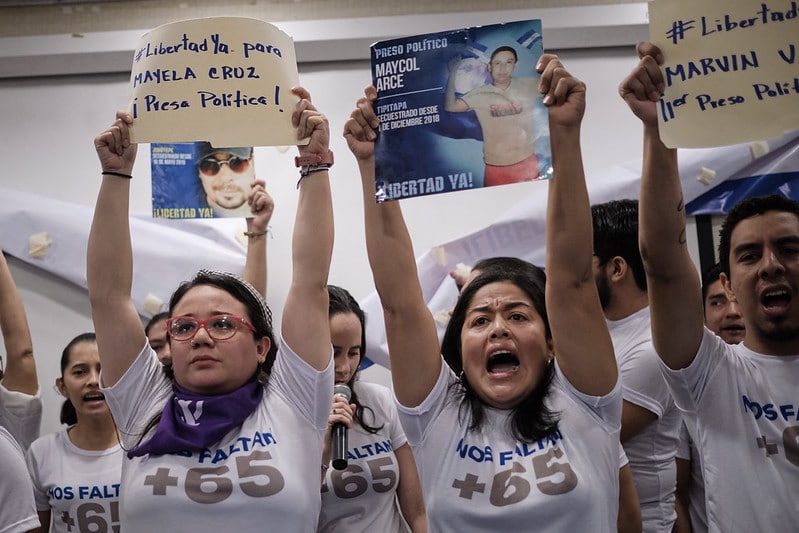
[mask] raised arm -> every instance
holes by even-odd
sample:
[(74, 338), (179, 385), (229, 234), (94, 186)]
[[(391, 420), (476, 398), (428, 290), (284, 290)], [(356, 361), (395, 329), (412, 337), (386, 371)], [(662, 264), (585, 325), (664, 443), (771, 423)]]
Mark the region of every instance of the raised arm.
[(600, 304), (592, 269), (592, 220), (581, 156), (580, 139), (580, 128), (585, 106), (585, 85), (567, 72), (556, 56), (544, 54), (537, 69), (542, 72), (540, 88), (549, 112), (550, 137), (554, 177), (550, 180), (546, 221), (546, 300), (556, 359), (564, 375), (576, 389), (586, 394), (598, 396), (610, 393), (617, 381), (617, 368), (612, 345)]
[(417, 271), (412, 243), (398, 201), (391, 201), (377, 204), (375, 200), (375, 174), (374, 141), (379, 123), (373, 109), (373, 103), (376, 99), (376, 90), (369, 86), (345, 125), (344, 134), (350, 148), (357, 160), (362, 181), (367, 251), (377, 291), (383, 308), (391, 364), (393, 387), (400, 404), (410, 407), (418, 406), (433, 388), (441, 369), (440, 347), (434, 320), (424, 301)]
[(35, 395), (38, 390), (38, 383), (31, 336), (23, 303), (15, 283), (12, 277), (5, 257), (0, 249), (0, 328), (2, 332), (6, 356), (5, 367), (2, 376), (2, 384), (6, 389), (31, 395)]
[(267, 285), (267, 248), (268, 228), (274, 209), (274, 201), (265, 188), (265, 181), (255, 179), (252, 183), (252, 192), (248, 200), (252, 215), (246, 219), (247, 227), (246, 234), (248, 241), (243, 278), (250, 283), (262, 296), (266, 297)]
[(445, 91), (445, 110), (449, 112), (464, 112), (469, 110), (468, 104), (463, 100), (456, 97), (455, 90), (455, 85), (458, 69), (460, 65), (460, 59), (453, 59), (448, 65), (448, 70), (449, 74)]
[(686, 241), (685, 205), (682, 193), (677, 161), (677, 150), (665, 147), (659, 136), (656, 104), (665, 86), (659, 65), (663, 60), (660, 50), (650, 43), (640, 43), (637, 48), (640, 62), (619, 87), (620, 94), (633, 112), (642, 121), (644, 130), (643, 162), (639, 208), (639, 225), (640, 247), (647, 278), (653, 340), (655, 348), (662, 360), (672, 369), (684, 368), (690, 364), (698, 349), (702, 337), (703, 315), (700, 280), (689, 254)]
[[(327, 282), (333, 246), (333, 215), (328, 170), (318, 170), (301, 179), (299, 183), (299, 196), (292, 243), (292, 281), (284, 307), (282, 326), (283, 338), (294, 351), (317, 370), (323, 370), (330, 362), (332, 354), (329, 330)], [(329, 128), (327, 119), (311, 104), (310, 95), (304, 88), (295, 88), (292, 92), (301, 98), (292, 114), (292, 122), (298, 129), (298, 139), (310, 137), (309, 145), (298, 147), (301, 156), (314, 155), (324, 156), (329, 150)]]
[(87, 255), (87, 283), (97, 341), (102, 366), (103, 386), (111, 386), (118, 381), (144, 346), (145, 338), (144, 330), (131, 296), (133, 268), (129, 221), (129, 194), (131, 179), (119, 175), (131, 175), (138, 147), (131, 143), (128, 128), (133, 118), (126, 112), (118, 111), (113, 125), (94, 139), (95, 147), (104, 173), (95, 208), (94, 216), (89, 236)]

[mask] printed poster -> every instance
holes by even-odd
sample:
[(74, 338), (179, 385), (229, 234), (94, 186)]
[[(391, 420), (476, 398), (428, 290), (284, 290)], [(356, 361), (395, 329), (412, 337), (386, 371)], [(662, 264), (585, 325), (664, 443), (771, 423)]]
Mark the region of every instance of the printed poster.
[(255, 177), (253, 147), (216, 148), (207, 142), (173, 144), (150, 144), (151, 160), (153, 217), (174, 219), (185, 218), (244, 217), (252, 216), (247, 202), (252, 189), (251, 185)]
[(372, 78), (379, 95), (374, 107), (381, 122), (376, 143), (377, 202), (520, 182), (552, 178), (547, 109), (538, 90), (539, 75), (534, 68), (543, 52), (541, 20), (528, 20), (462, 29), (377, 42), (371, 46)]
[(701, 2), (690, 0), (656, 0), (649, 3), (650, 39), (664, 54), (663, 70), (666, 87), (659, 104), (659, 127), (661, 138), (668, 147), (696, 148), (720, 146), (780, 137), (786, 131), (799, 127), (799, 3), (795, 0), (709, 0)]
[(276, 146), (297, 145), (296, 130), (291, 123), (291, 112), (299, 99), (289, 91), (300, 83), (292, 38), (271, 24), (255, 19), (240, 17), (213, 17), (175, 22), (158, 27), (143, 36), (135, 49), (130, 80), (132, 95), (129, 109), (134, 119), (131, 129), (132, 142), (161, 142), (178, 143), (209, 140), (214, 146)]

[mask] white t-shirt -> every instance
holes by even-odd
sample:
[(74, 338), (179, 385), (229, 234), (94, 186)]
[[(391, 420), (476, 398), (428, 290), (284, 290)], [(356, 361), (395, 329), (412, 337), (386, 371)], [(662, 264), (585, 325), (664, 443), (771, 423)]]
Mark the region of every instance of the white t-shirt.
[(27, 450), (31, 443), (39, 437), (42, 412), (42, 403), (40, 390), (34, 396), (16, 391), (10, 391), (0, 384), (0, 427), (4, 427), (16, 440), (23, 450)]
[(398, 407), (401, 422), (414, 452), (422, 484), (430, 532), (497, 531), (538, 531), (580, 533), (616, 531), (619, 495), (618, 485), (620, 460), (619, 435), (622, 403), (620, 381), (607, 396), (595, 397), (582, 394), (570, 385), (557, 367), (546, 402), (549, 407), (560, 414), (559, 430), (548, 438), (532, 443), (524, 443), (513, 437), (508, 425), (511, 412), (486, 407), (482, 431), (470, 431), (468, 419), (459, 420), (459, 393), (450, 386), (458, 380), (443, 360), (441, 373), (431, 393), (417, 408)]
[(677, 451), (677, 458), (690, 461), (690, 482), (688, 494), (689, 501), (688, 509), (693, 533), (706, 533), (708, 530), (706, 517), (704, 480), (702, 472), (700, 455), (688, 430), (687, 425), (683, 421), (680, 431), (680, 442)]
[(662, 364), (663, 373), (690, 427), (696, 427), (695, 441), (701, 456), (705, 482), (708, 529), (712, 532), (778, 532), (799, 531), (799, 400), (796, 392), (799, 381), (799, 356), (767, 356), (751, 351), (742, 344), (730, 345), (705, 328), (701, 345), (692, 364), (685, 369), (674, 371)]
[(35, 440), (25, 456), (33, 484), (37, 511), (51, 511), (52, 526), (50, 531), (56, 533), (94, 533), (100, 531), (110, 531), (120, 527), (119, 512), (120, 481), (123, 452), (119, 445), (100, 451), (84, 450), (74, 445), (68, 435), (66, 428)]
[(354, 388), (361, 404), (370, 408), (374, 414), (373, 418), (368, 410), (364, 410), (364, 417), (368, 424), (374, 427), (384, 425), (382, 429), (373, 435), (357, 425), (348, 431), (348, 466), (343, 471), (328, 468), (322, 487), (322, 504), (318, 532), (360, 532), (401, 533), (407, 531), (397, 505), (396, 493), (400, 480), (399, 466), (393, 451), (408, 442), (400, 425), (396, 407), (389, 389), (373, 383), (356, 381)]
[[(259, 406), (239, 427), (231, 431), (211, 448), (193, 452), (137, 457), (123, 460), (120, 514), (125, 533), (162, 531), (195, 533), (199, 531), (256, 531), (307, 532), (315, 530), (321, 502), (319, 489), (322, 443), (327, 423), (333, 385), (332, 346), (330, 363), (324, 371), (317, 371), (301, 359), (281, 340), (278, 347), (277, 357)], [(126, 449), (133, 448), (147, 423), (160, 412), (172, 393), (172, 382), (166, 378), (156, 355), (148, 344), (125, 374), (113, 387), (105, 389), (106, 399), (117, 423)]]
[(648, 410), (656, 415), (657, 419), (648, 425), (637, 435), (627, 440), (623, 445), (628, 458), (641, 507), (643, 532), (670, 532), (676, 518), (675, 503), (676, 475), (675, 455), (679, 439), (679, 429), (682, 417), (660, 371), (660, 359), (652, 345), (649, 306), (623, 319), (607, 322), (620, 372), (624, 400)]
[(5, 428), (0, 427), (0, 533), (22, 533), (38, 527), (40, 523), (37, 514), (33, 494), (33, 490), (30, 477), (26, 468), (22, 450), (15, 440)]

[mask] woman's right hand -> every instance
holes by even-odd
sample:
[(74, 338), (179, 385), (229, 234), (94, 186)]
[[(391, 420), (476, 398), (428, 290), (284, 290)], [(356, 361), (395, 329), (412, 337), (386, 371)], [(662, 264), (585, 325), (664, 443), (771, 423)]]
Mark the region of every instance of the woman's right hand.
[(344, 424), (349, 429), (351, 429), (353, 425), (353, 419), (355, 408), (355, 404), (351, 404), (347, 399), (340, 395), (334, 393), (331, 409), (328, 420), (328, 434), (330, 434), (332, 427), (338, 423)]
[[(332, 432), (333, 426), (339, 423), (344, 424), (349, 430), (353, 425), (353, 417), (355, 410), (355, 404), (352, 404), (346, 399), (340, 395), (334, 394), (330, 414), (329, 412), (328, 423), (325, 436), (323, 443), (322, 460), (322, 464), (329, 466), (332, 459), (331, 455)], [(324, 480), (324, 469), (321, 476)]]
[(133, 121), (132, 116), (126, 111), (119, 110), (116, 114), (116, 118), (113, 124), (107, 129), (95, 138), (94, 143), (103, 171), (108, 171), (131, 174), (137, 151), (137, 145), (130, 142), (129, 126)]

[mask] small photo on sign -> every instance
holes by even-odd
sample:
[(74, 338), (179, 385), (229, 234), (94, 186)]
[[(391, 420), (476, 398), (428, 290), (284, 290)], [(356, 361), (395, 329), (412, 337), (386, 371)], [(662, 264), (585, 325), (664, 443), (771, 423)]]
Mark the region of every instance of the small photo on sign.
[(153, 218), (191, 218), (246, 217), (251, 215), (248, 200), (255, 177), (253, 147), (214, 147), (208, 142), (171, 144), (151, 144)]

